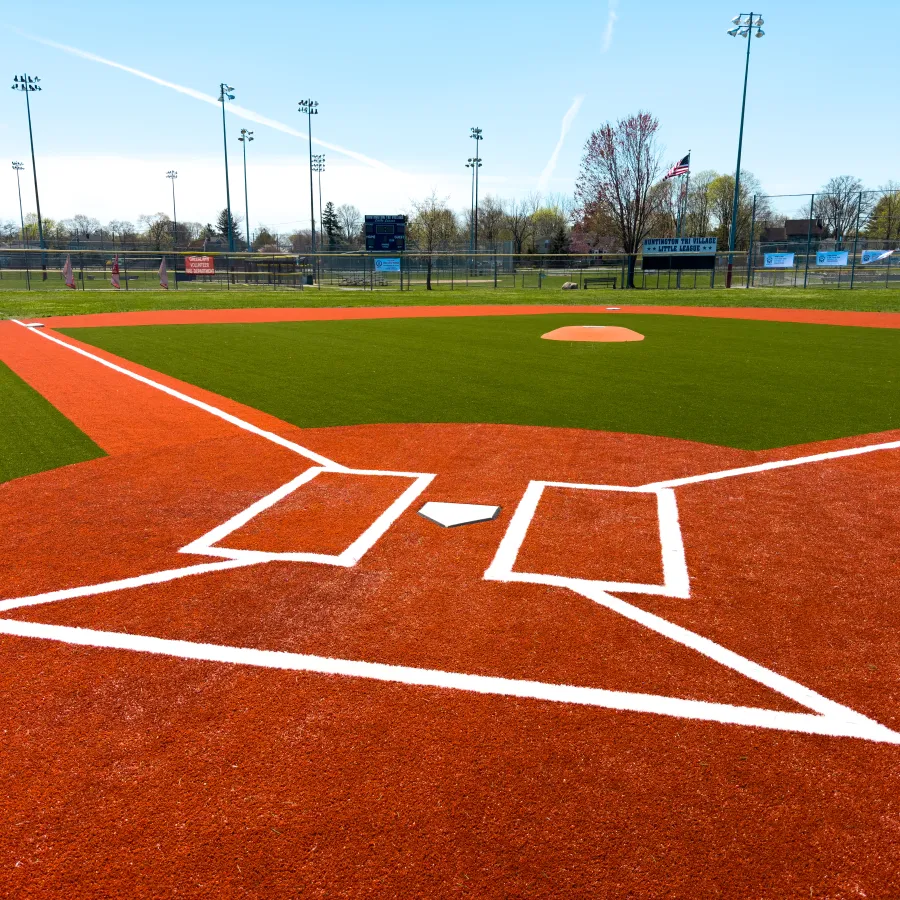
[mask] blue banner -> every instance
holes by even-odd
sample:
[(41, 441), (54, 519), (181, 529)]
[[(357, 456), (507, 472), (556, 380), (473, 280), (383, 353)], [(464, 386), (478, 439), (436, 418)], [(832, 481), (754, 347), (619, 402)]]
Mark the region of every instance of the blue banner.
[(848, 265), (848, 251), (818, 251), (816, 254), (816, 266), (841, 267)]
[(377, 258), (374, 260), (376, 272), (401, 272), (401, 260), (398, 258)]

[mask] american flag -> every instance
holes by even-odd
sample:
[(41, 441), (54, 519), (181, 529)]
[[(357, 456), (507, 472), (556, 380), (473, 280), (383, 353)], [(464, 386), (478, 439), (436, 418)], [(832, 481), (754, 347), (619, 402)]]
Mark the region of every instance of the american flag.
[(683, 158), (669, 169), (664, 178), (667, 179), (690, 173), (690, 151)]

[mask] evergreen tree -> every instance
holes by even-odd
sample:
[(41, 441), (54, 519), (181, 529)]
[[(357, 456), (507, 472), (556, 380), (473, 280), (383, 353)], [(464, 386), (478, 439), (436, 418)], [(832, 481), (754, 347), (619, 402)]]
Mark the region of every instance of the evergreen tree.
[(334, 250), (337, 246), (341, 236), (341, 224), (332, 202), (329, 201), (326, 205), (322, 217), (322, 227), (327, 237), (328, 245), (328, 250)]
[[(228, 211), (227, 208), (220, 211), (216, 223), (216, 233), (223, 238), (227, 240), (229, 236), (229, 229), (228, 225), (229, 221)], [(233, 236), (235, 249), (241, 249), (245, 247), (245, 242), (242, 238), (240, 229), (241, 225), (241, 218), (231, 215), (231, 232)]]

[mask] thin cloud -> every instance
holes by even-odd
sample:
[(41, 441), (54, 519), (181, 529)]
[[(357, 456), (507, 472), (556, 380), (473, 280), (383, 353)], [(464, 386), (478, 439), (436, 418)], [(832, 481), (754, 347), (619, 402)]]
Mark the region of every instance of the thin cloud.
[(558, 159), (567, 136), (585, 98), (584, 95), (578, 95), (574, 100), (562, 119), (561, 132), (557, 143), (547, 163), (538, 180), (538, 188), (542, 191), (546, 190), (550, 179), (557, 165)]
[[(218, 105), (219, 101), (216, 97), (166, 80), (137, 69), (80, 49), (26, 33), (16, 28), (12, 28), (21, 35), (36, 42), (65, 52), (73, 55), (117, 69), (206, 103)], [(306, 134), (279, 121), (262, 115), (237, 104), (229, 104), (229, 111), (239, 117), (304, 140), (309, 140)], [(375, 168), (391, 171), (391, 166), (357, 152), (313, 137), (312, 143), (331, 150)]]
[(615, 25), (618, 19), (618, 0), (608, 0), (608, 8), (607, 19), (604, 31), (601, 48), (601, 53), (605, 53), (610, 49), (612, 42)]

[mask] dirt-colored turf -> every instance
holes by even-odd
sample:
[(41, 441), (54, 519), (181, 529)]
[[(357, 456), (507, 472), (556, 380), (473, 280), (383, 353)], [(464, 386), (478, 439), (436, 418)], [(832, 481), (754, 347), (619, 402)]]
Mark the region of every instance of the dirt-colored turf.
[[(368, 679), (221, 663), (11, 636), (0, 636), (0, 772), (0, 895), (13, 897), (180, 896), (193, 897), (889, 897), (900, 878), (900, 748), (893, 744)], [(530, 480), (628, 486), (898, 439), (900, 432), (757, 453), (667, 439), (577, 430), (491, 425), (380, 425), (304, 430), (89, 347), (90, 352), (348, 467), (438, 475), (355, 567), (274, 562), (3, 611), (7, 623), (33, 622), (193, 642), (664, 696), (796, 713), (799, 703), (572, 591), (549, 585), (488, 581), (483, 578)], [(691, 581), (690, 599), (633, 594), (627, 600), (897, 730), (900, 726), (900, 635), (894, 627), (895, 541), (900, 522), (900, 451), (889, 450), (690, 485), (675, 490)], [(6, 599), (210, 561), (177, 551), (311, 466), (300, 454), (9, 323), (0, 325), (0, 357), (111, 456), (14, 481), (0, 488), (0, 582)], [(518, 561), (518, 569), (600, 579), (658, 581), (660, 561), (648, 495), (574, 492), (548, 488)], [(363, 478), (327, 474), (222, 544), (262, 550), (293, 549), (289, 539), (323, 537), (322, 551), (332, 552), (395, 497), (386, 481), (370, 492)], [(502, 505), (497, 521), (442, 530), (414, 513), (427, 500)]]
[(165, 310), (61, 316), (43, 320), (59, 328), (125, 325), (311, 321), (343, 319), (421, 318), (458, 316), (513, 315), (534, 315), (577, 312), (602, 313), (613, 310), (624, 313), (676, 315), (886, 328), (900, 328), (900, 312), (860, 312), (806, 309), (773, 309), (657, 306), (606, 306), (536, 305), (482, 306), (324, 308), (266, 308), (182, 310)]
[(630, 329), (614, 326), (589, 326), (564, 326), (542, 335), (542, 339), (564, 341), (612, 343), (617, 342), (629, 342), (642, 341), (644, 336)]

